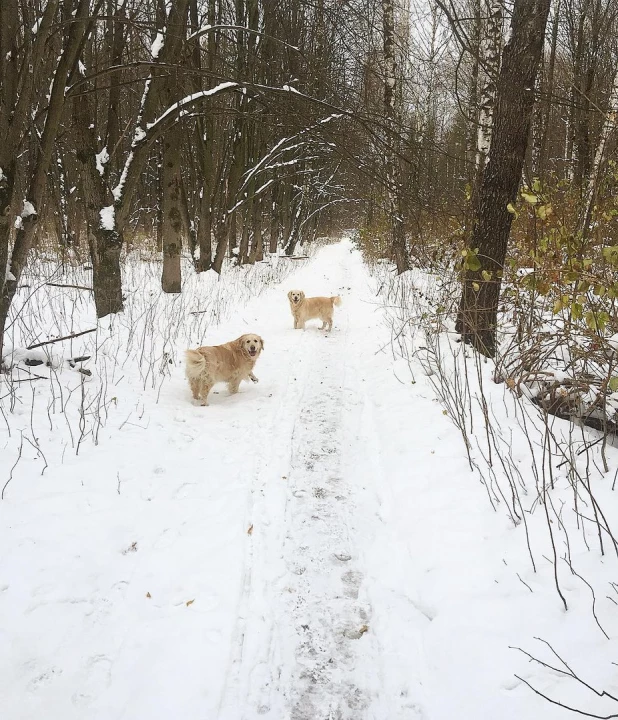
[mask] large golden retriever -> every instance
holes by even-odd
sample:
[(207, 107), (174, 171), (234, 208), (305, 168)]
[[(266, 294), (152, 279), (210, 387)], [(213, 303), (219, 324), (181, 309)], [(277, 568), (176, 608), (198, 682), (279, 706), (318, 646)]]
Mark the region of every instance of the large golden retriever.
[(321, 329), (326, 329), (330, 331), (332, 328), (334, 307), (341, 305), (341, 299), (339, 296), (327, 297), (319, 297), (307, 298), (304, 292), (299, 290), (291, 290), (288, 294), (291, 310), (294, 320), (294, 329), (304, 329), (306, 321), (312, 319), (320, 319), (322, 323)]
[(227, 382), (230, 394), (236, 393), (242, 379), (258, 382), (258, 378), (252, 372), (255, 364), (264, 346), (264, 342), (258, 334), (244, 334), (235, 340), (216, 346), (206, 346), (186, 350), (186, 373), (194, 399), (201, 400), (201, 405), (208, 405), (207, 396), (216, 382)]

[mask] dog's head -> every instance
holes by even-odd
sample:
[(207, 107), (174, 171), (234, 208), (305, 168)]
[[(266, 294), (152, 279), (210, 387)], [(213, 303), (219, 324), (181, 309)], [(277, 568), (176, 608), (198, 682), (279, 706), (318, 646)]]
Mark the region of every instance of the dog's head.
[(264, 341), (258, 334), (243, 334), (237, 341), (242, 353), (252, 359), (257, 359), (264, 348)]
[(291, 290), (288, 294), (289, 301), (292, 306), (297, 306), (303, 301), (305, 297), (305, 292), (298, 290)]

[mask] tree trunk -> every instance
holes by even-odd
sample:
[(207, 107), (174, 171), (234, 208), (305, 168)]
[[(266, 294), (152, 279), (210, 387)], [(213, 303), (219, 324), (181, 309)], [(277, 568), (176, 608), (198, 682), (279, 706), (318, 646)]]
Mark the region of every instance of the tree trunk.
[(616, 124), (616, 118), (618, 111), (618, 67), (614, 75), (609, 101), (609, 105), (606, 117), (601, 132), (592, 168), (587, 186), (583, 211), (580, 226), (583, 238), (587, 236), (597, 196), (601, 168), (603, 163), (604, 156), (607, 143), (615, 128)]
[(76, 64), (83, 42), (99, 9), (98, 5), (91, 9), (89, 0), (80, 0), (76, 9), (58, 61), (49, 93), (43, 130), (37, 141), (35, 155), (28, 178), (24, 206), (19, 227), (16, 231), (11, 253), (9, 255), (10, 223), (4, 221), (4, 213), (15, 209), (15, 174), (20, 143), (25, 132), (29, 108), (36, 106), (33, 96), (35, 78), (41, 68), (36, 65), (41, 62), (43, 48), (48, 40), (58, 3), (50, 2), (46, 5), (34, 45), (27, 75), (19, 93), (16, 84), (19, 78), (14, 75), (17, 60), (6, 53), (18, 52), (7, 35), (17, 18), (17, 6), (16, 2), (1, 0), (0, 5), (0, 43), (2, 92), (0, 96), (0, 165), (2, 172), (0, 183), (0, 210), (3, 214), (0, 225), (0, 358), (2, 353), (6, 320), (22, 273), (26, 265), (33, 243), (39, 213), (44, 204), (48, 173), (65, 106), (65, 91), (69, 75)]
[(384, 103), (386, 123), (388, 130), (386, 138), (387, 149), (386, 178), (391, 231), (391, 248), (398, 275), (410, 269), (410, 263), (405, 234), (403, 204), (403, 190), (401, 180), (401, 162), (398, 151), (400, 132), (396, 122), (396, 99), (398, 90), (397, 85), (400, 80), (396, 59), (396, 50), (394, 0), (382, 0), (383, 24), (383, 40), (385, 71), (384, 88)]
[[(537, 166), (535, 171), (543, 184), (545, 178), (548, 137), (549, 133), (552, 106), (551, 102), (547, 100), (543, 111), (541, 120), (542, 124), (540, 145)], [(554, 19), (552, 29), (552, 36), (545, 88), (545, 92), (548, 98), (552, 97), (554, 93), (554, 81), (560, 10), (561, 0), (557, 0)]]
[(176, 124), (163, 138), (162, 187), (163, 194), (162, 203), (163, 228), (162, 233), (163, 264), (162, 275), (162, 290), (167, 293), (181, 293), (181, 264), (182, 230), (183, 225), (181, 203), (182, 203), (180, 167), (181, 155), (180, 131)]
[(271, 200), (271, 211), (269, 237), (269, 254), (276, 254), (277, 252), (279, 241), (279, 228), (278, 203), (280, 188), (279, 184), (276, 180), (272, 185)]
[[(508, 203), (515, 203), (528, 142), (530, 123), (534, 102), (534, 88), (543, 42), (550, 0), (515, 0), (511, 25), (511, 36), (504, 49), (498, 86), (492, 138), (488, 161), (483, 173), (469, 246), (468, 262), (471, 267), (464, 272), (462, 295), (457, 323), (457, 330), (483, 354), (493, 357), (496, 351), (496, 330), (499, 295), (512, 218), (507, 209)], [(479, 266), (471, 260), (477, 257)]]
[(483, 168), (486, 166), (490, 146), (496, 93), (496, 84), (499, 72), (501, 50), (502, 44), (502, 27), (503, 11), (502, 0), (482, 0), (482, 14), (487, 18), (482, 25), (480, 49), (480, 87), (479, 120), (477, 136), (475, 165), (476, 169), (474, 188), (473, 192), (477, 191)]

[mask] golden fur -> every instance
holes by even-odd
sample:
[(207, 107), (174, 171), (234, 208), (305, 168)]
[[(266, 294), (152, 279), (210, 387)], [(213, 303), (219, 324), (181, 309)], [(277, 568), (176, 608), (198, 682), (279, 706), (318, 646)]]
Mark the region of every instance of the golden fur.
[(288, 293), (288, 298), (290, 303), (290, 307), (294, 320), (294, 329), (304, 329), (306, 321), (312, 319), (320, 319), (322, 323), (321, 329), (332, 330), (334, 307), (341, 305), (341, 299), (339, 296), (327, 297), (319, 297), (307, 298), (304, 292), (299, 290), (293, 290)]
[(244, 334), (237, 339), (221, 345), (200, 347), (194, 350), (190, 349), (186, 351), (186, 373), (194, 399), (201, 400), (201, 405), (208, 405), (207, 396), (216, 382), (227, 382), (230, 394), (236, 393), (243, 379), (258, 383), (258, 379), (252, 371), (259, 356), (264, 347), (264, 343), (261, 337), (255, 334)]

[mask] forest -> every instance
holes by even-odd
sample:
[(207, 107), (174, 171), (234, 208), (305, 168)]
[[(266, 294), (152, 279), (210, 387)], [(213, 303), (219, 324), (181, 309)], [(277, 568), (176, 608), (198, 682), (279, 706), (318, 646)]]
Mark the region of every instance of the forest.
[[(616, 717), (615, 655), (618, 541), (614, 508), (618, 458), (618, 0), (0, 0), (0, 489), (15, 558), (23, 544), (11, 531), (23, 520), (38, 539), (37, 519), (9, 505), (14, 496), (37, 503), (50, 476), (73, 514), (76, 488), (96, 506), (118, 496), (129, 528), (139, 499), (164, 498), (156, 477), (168, 469), (164, 446), (188, 475), (205, 461), (189, 444), (204, 432), (205, 446), (255, 469), (251, 494), (237, 488), (232, 510), (218, 484), (195, 502), (226, 508), (220, 518), (242, 522), (228, 566), (274, 568), (280, 542), (291, 594), (303, 603), (279, 607), (289, 640), (310, 627), (298, 609), (328, 575), (305, 525), (326, 512), (323, 497), (354, 498), (385, 557), (390, 551), (368, 499), (353, 484), (358, 476), (387, 507), (400, 505), (434, 538), (422, 502), (445, 513), (445, 545), (426, 568), (450, 574), (426, 591), (436, 601), (409, 601), (426, 619), (441, 607), (459, 635), (443, 590), (471, 555), (485, 550), (469, 522), (479, 509), (459, 480), (469, 474), (479, 481), (481, 503), (518, 532), (519, 549), (510, 556), (507, 530), (483, 529), (494, 540), (482, 604), (471, 589), (463, 608), (500, 608), (511, 635), (479, 643), (491, 653), (513, 648), (538, 674), (513, 671), (526, 696), (505, 717), (552, 718), (563, 710), (594, 717)], [(311, 610), (332, 619), (307, 642), (280, 646), (280, 653), (314, 669), (304, 673), (260, 655), (258, 624), (265, 621), (273, 648), (276, 622), (263, 607), (277, 607), (265, 574), (220, 581), (244, 610), (229, 618), (230, 636), (221, 640), (221, 654), (246, 632), (253, 655), (239, 653), (220, 683), (222, 700), (186, 706), (186, 716), (230, 720), (257, 717), (406, 719), (456, 717), (460, 706), (427, 699), (427, 714), (414, 715), (399, 685), (371, 693), (357, 681), (339, 642), (331, 639), (341, 597), (353, 597), (349, 577), (393, 579), (379, 563), (360, 563)], [(266, 376), (248, 411), (197, 417), (180, 377), (185, 348), (230, 339), (233, 332), (264, 332)], [(285, 294), (296, 283), (342, 301), (327, 339), (293, 331)], [(406, 653), (388, 619), (395, 604), (381, 603), (344, 607), (357, 645), (373, 632), (371, 612), (384, 619), (392, 647), (382, 636), (356, 658), (368, 668), (383, 651)], [(407, 507), (415, 491), (400, 477), (437, 438), (445, 437), (418, 466), (429, 476), (449, 467), (447, 490), (422, 485), (420, 509)], [(493, 584), (511, 582), (494, 569), (506, 560), (539, 607), (493, 600)], [(311, 507), (298, 500), (319, 470), (332, 481), (333, 466), (351, 483), (342, 490), (315, 486)], [(479, 720), (512, 706), (499, 698), (461, 712), (461, 720)], [(285, 480), (300, 472), (284, 510), (268, 469)], [(329, 534), (365, 541), (350, 512)], [(387, 525), (403, 544), (417, 542), (395, 509)], [(314, 572), (302, 587), (296, 556), (313, 547)], [(144, 545), (122, 528), (114, 538), (123, 557)], [(135, 491), (132, 452), (146, 464), (158, 458)], [(314, 659), (331, 654), (351, 684), (339, 686), (333, 670)], [(545, 606), (554, 602), (570, 618), (560, 650), (561, 622)], [(236, 476), (218, 459), (212, 474), (235, 487)], [(167, 532), (163, 518), (147, 516), (142, 532)], [(116, 715), (130, 707), (137, 718), (147, 705), (117, 698)], [(33, 596), (47, 568), (43, 560), (30, 571)], [(440, 655), (439, 676), (453, 683), (458, 674)], [(270, 673), (256, 691), (251, 672), (262, 663)], [(96, 453), (106, 446), (119, 457), (97, 466)], [(324, 545), (324, 554), (357, 559), (354, 552)], [(420, 588), (426, 575), (399, 557)], [(247, 447), (232, 440), (237, 429), (248, 435), (258, 433)], [(293, 550), (273, 529), (279, 522), (289, 529)], [(227, 524), (201, 540), (214, 549)], [(590, 664), (573, 670), (569, 658), (580, 653)], [(276, 454), (276, 437), (289, 449), (289, 461)], [(510, 661), (498, 661), (496, 673), (513, 674)], [(308, 675), (327, 688), (317, 700)], [(25, 693), (0, 686), (19, 705)], [(289, 691), (272, 694), (276, 675)], [(78, 643), (65, 647), (69, 659), (81, 651)], [(512, 690), (502, 675), (491, 687)], [(457, 446), (461, 468), (445, 449)], [(419, 629), (402, 608), (402, 624)], [(194, 492), (179, 481), (174, 493)], [(213, 654), (209, 668), (226, 666)], [(243, 550), (248, 534), (257, 549)], [(62, 534), (66, 553), (74, 541)]]

